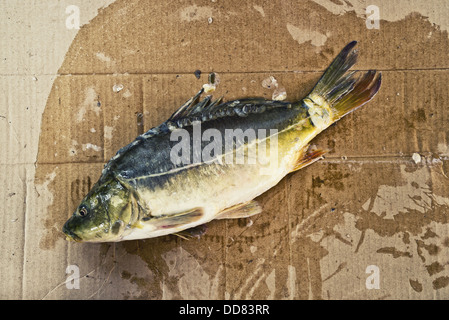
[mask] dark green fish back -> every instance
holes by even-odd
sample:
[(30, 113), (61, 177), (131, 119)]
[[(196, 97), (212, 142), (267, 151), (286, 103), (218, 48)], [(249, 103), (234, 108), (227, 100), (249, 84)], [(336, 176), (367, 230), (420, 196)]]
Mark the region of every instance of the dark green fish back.
[[(164, 173), (173, 169), (182, 167), (186, 164), (175, 164), (170, 157), (171, 148), (179, 141), (170, 141), (170, 136), (176, 129), (184, 129), (189, 133), (191, 147), (194, 142), (194, 124), (201, 124), (201, 136), (205, 130), (212, 128), (219, 130), (223, 138), (226, 130), (234, 130), (238, 129), (244, 132), (248, 129), (252, 129), (257, 133), (259, 129), (268, 130), (267, 135), (270, 129), (280, 130), (293, 123), (298, 113), (306, 110), (299, 104), (293, 104), (289, 102), (266, 100), (262, 98), (247, 98), (221, 103), (221, 97), (213, 102), (210, 95), (201, 100), (199, 99), (204, 90), (200, 90), (197, 94), (180, 107), (167, 121), (139, 136), (130, 144), (120, 149), (114, 157), (106, 164), (102, 174), (102, 178), (110, 174), (129, 180), (135, 179), (145, 175)], [(205, 141), (201, 141), (201, 151), (211, 141)], [(192, 152), (189, 164), (196, 162)], [(222, 143), (223, 151), (226, 146)], [(245, 138), (252, 139), (251, 135)]]

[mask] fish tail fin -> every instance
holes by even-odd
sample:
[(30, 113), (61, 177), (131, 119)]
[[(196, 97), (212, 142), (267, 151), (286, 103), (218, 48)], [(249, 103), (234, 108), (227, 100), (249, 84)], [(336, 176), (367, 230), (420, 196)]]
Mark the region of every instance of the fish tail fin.
[(357, 42), (353, 40), (341, 51), (324, 73), (314, 88), (303, 101), (309, 109), (312, 121), (316, 125), (326, 127), (351, 112), (360, 107), (369, 101), (375, 96), (379, 89), (381, 84), (381, 73), (371, 70), (357, 77), (355, 71), (347, 71), (356, 63), (357, 57), (357, 51), (353, 49)]

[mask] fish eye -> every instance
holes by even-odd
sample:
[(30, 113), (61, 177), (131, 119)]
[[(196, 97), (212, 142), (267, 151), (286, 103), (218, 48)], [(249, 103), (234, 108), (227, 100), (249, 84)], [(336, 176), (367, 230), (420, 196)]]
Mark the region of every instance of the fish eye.
[(81, 217), (85, 217), (88, 213), (88, 211), (86, 207), (83, 207), (79, 209), (79, 213)]

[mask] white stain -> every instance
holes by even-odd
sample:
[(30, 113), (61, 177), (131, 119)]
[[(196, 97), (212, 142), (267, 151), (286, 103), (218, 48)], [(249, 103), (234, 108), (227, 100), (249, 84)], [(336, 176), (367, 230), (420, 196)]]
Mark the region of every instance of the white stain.
[(132, 94), (130, 90), (128, 89), (127, 89), (123, 92), (122, 97), (124, 98), (128, 98), (132, 96)]
[(253, 5), (253, 8), (257, 11), (263, 16), (261, 17), (265, 17), (265, 13), (263, 7), (262, 7), (258, 5)]
[(268, 297), (266, 298), (269, 300), (271, 300), (275, 298), (275, 287), (276, 289), (275, 280), (275, 269), (273, 269), (270, 274), (266, 277), (265, 282), (270, 293)]
[(286, 99), (287, 95), (286, 91), (284, 87), (280, 86), (277, 80), (274, 76), (268, 76), (270, 77), (264, 79), (261, 84), (264, 88), (273, 90), (272, 96), (272, 100), (274, 100), (281, 101)]
[(204, 91), (206, 94), (213, 93), (216, 89), (216, 85), (214, 84), (207, 83), (209, 84), (203, 84)]
[(45, 176), (45, 180), (42, 184), (36, 183), (35, 184), (35, 189), (38, 196), (38, 202), (42, 205), (38, 208), (45, 211), (53, 202), (53, 194), (49, 189), (49, 184), (53, 182), (57, 175), (58, 167), (55, 167), (53, 171)]
[(94, 87), (89, 87), (85, 89), (84, 95), (84, 99), (82, 103), (79, 108), (76, 119), (77, 123), (85, 120), (85, 117), (88, 111), (93, 111), (97, 117), (98, 116), (99, 116), (101, 109), (101, 108), (98, 104), (98, 95), (96, 92)]
[(441, 156), (448, 157), (449, 155), (449, 145), (448, 145), (444, 143), (438, 143), (437, 148), (438, 152), (440, 155)]
[[(449, 30), (449, 22), (445, 14), (441, 14), (442, 6), (442, 1), (420, 1), (398, 0), (394, 1), (388, 0), (373, 0), (368, 3), (366, 1), (354, 0), (337, 1), (327, 0), (312, 0), (316, 3), (335, 15), (342, 15), (348, 12), (354, 12), (356, 16), (366, 20), (366, 9), (368, 5), (372, 5), (377, 6), (380, 10), (379, 14), (381, 20), (392, 21), (397, 21), (402, 19), (414, 12), (417, 12), (434, 24), (438, 26), (443, 30)], [(396, 9), (400, 7), (400, 11)]]
[(124, 89), (124, 88), (123, 84), (115, 84), (112, 88), (113, 92), (117, 93)]
[(68, 150), (68, 155), (71, 156), (75, 156), (77, 153), (77, 149), (78, 143), (77, 141), (72, 139), (71, 141), (71, 145)]
[(291, 232), (291, 237), (292, 243), (296, 242), (304, 233), (304, 231), (308, 228), (309, 222), (309, 220), (314, 219), (325, 212), (329, 209), (329, 204), (325, 204), (316, 210), (310, 215), (305, 219), (303, 220), (298, 224), (296, 226)]
[(298, 27), (291, 24), (287, 24), (287, 29), (290, 34), (294, 40), (298, 42), (300, 44), (310, 41), (312, 45), (316, 47), (320, 47), (324, 45), (327, 40), (328, 36), (318, 32), (314, 30), (302, 29)]
[(106, 55), (105, 53), (101, 52), (97, 52), (95, 55), (96, 58), (102, 62), (108, 67), (115, 66), (115, 62), (111, 57)]
[(97, 52), (95, 56), (101, 61), (104, 62), (111, 62), (111, 58), (103, 53), (104, 52)]
[(413, 161), (417, 164), (421, 162), (421, 156), (417, 153), (413, 153), (412, 157)]
[(85, 151), (89, 150), (93, 150), (97, 152), (101, 151), (102, 149), (102, 147), (89, 143), (85, 144), (82, 145), (82, 150)]
[[(177, 247), (163, 254), (162, 257), (166, 263), (169, 271), (167, 276), (177, 278), (177, 290), (183, 299), (219, 299), (219, 281), (223, 266), (219, 267), (214, 277), (209, 276), (195, 258), (181, 247)], [(162, 299), (169, 299), (175, 295), (174, 289), (164, 282), (161, 283), (163, 294)], [(171, 285), (174, 282), (168, 281)]]
[(288, 290), (288, 299), (291, 300), (295, 299), (297, 290), (296, 273), (296, 268), (293, 266), (288, 264), (287, 288)]
[(104, 138), (108, 140), (112, 140), (113, 135), (114, 127), (109, 126), (105, 126), (104, 129)]
[(319, 231), (309, 234), (308, 236), (312, 241), (316, 242), (320, 242), (324, 235), (325, 235), (324, 230), (319, 230)]
[(272, 100), (278, 101), (282, 101), (286, 99), (287, 97), (286, 89), (283, 87), (277, 87), (273, 92), (272, 96)]
[(270, 89), (276, 88), (278, 87), (278, 83), (276, 78), (272, 76), (268, 76), (270, 77), (264, 79), (261, 84), (263, 88)]
[(181, 21), (189, 22), (203, 20), (208, 20), (210, 17), (212, 20), (213, 14), (213, 10), (211, 7), (203, 6), (198, 6), (194, 4), (194, 5), (186, 7), (180, 10), (179, 15)]

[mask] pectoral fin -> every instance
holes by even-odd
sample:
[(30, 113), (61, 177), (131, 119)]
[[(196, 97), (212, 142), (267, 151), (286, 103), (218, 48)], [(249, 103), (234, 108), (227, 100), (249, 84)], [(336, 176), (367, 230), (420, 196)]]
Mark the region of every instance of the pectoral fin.
[(319, 150), (312, 150), (314, 151), (309, 150), (303, 154), (299, 157), (298, 158), (293, 168), (290, 172), (294, 172), (311, 164), (323, 158), (323, 155), (328, 151), (321, 150), (317, 149)]
[(151, 217), (151, 225), (157, 229), (163, 229), (176, 228), (188, 224), (192, 223), (200, 219), (204, 214), (203, 208), (193, 208), (193, 209), (173, 215), (162, 216), (158, 217)]
[(204, 224), (191, 228), (175, 233), (173, 234), (185, 240), (190, 240), (194, 238), (198, 238), (199, 239), (202, 235), (206, 233), (207, 229), (207, 225), (205, 224)]
[(222, 211), (216, 218), (217, 219), (227, 219), (242, 218), (246, 218), (252, 216), (261, 212), (262, 210), (260, 206), (257, 202), (253, 200), (248, 202), (239, 204), (228, 208)]

